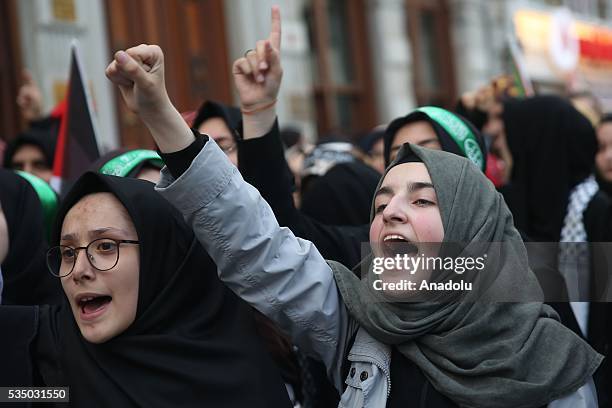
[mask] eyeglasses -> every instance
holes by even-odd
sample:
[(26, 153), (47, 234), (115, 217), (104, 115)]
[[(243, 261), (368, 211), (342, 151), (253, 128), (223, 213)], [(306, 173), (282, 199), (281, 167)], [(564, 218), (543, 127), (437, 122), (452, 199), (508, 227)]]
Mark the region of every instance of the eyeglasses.
[(50, 272), (53, 276), (60, 277), (66, 277), (73, 271), (76, 261), (78, 255), (78, 251), (84, 249), (88, 260), (91, 266), (100, 271), (105, 271), (114, 268), (118, 262), (119, 256), (119, 246), (122, 244), (139, 244), (139, 241), (131, 240), (118, 240), (106, 238), (100, 238), (91, 242), (85, 247), (74, 247), (61, 245), (50, 248), (47, 252), (47, 265)]
[(225, 143), (221, 143), (218, 145), (223, 152), (227, 155), (228, 155), (235, 150), (236, 150), (237, 146), (238, 145), (234, 142), (227, 142)]

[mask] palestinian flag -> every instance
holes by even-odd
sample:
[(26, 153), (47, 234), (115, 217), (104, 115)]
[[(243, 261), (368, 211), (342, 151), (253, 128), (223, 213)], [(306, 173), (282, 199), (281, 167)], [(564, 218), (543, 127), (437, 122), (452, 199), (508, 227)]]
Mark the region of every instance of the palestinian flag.
[(95, 117), (93, 115), (93, 105), (87, 89), (76, 44), (71, 46), (71, 59), (69, 80), (60, 128), (54, 160), (53, 175), (51, 182), (52, 187), (62, 196), (70, 187), (89, 167), (100, 156), (98, 147)]

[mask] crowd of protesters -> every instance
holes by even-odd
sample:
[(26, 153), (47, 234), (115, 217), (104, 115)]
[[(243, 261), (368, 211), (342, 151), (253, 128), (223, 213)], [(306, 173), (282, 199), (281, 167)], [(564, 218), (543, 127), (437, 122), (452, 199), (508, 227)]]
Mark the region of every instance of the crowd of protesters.
[[(121, 149), (100, 156), (61, 199), (49, 185), (60, 114), (42, 115), (40, 93), (28, 73), (16, 101), (30, 127), (7, 145), (0, 174), (0, 386), (69, 386), (71, 406), (130, 407), (204, 406), (209, 407), (612, 407), (612, 163), (612, 115), (601, 114), (592, 122), (567, 99), (557, 96), (511, 97), (498, 81), (461, 97), (453, 111), (426, 105), (366, 132), (357, 144), (340, 135), (329, 135), (311, 146), (296, 129), (284, 128), (275, 115), (282, 81), (280, 10), (272, 8), (270, 34), (233, 63), (232, 71), (239, 102), (238, 108), (207, 100), (195, 112), (178, 113), (165, 90), (163, 49), (144, 44), (116, 52), (105, 72), (128, 106), (145, 124), (159, 150)], [(479, 290), (438, 294), (410, 294), (391, 289), (372, 292), (374, 259), (429, 250), (436, 251), (453, 257), (489, 253), (487, 268), (471, 278)], [(421, 268), (416, 275), (433, 282), (447, 281), (450, 274)], [(405, 276), (392, 269), (380, 278), (388, 288)]]

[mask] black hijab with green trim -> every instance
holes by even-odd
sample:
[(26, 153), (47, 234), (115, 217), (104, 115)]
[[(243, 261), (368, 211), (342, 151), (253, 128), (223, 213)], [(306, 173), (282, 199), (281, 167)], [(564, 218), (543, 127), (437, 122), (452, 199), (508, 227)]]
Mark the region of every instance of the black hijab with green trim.
[(135, 226), (140, 244), (140, 267), (138, 300), (135, 321), (122, 333), (102, 344), (90, 344), (82, 336), (67, 302), (61, 307), (41, 307), (35, 357), (45, 384), (69, 386), (72, 406), (126, 407), (288, 407), (289, 403), (283, 383), (261, 341), (255, 334), (255, 327), (250, 308), (223, 285), (218, 278), (215, 265), (185, 223), (181, 214), (155, 192), (152, 183), (136, 179), (115, 177), (89, 172), (82, 176), (67, 195), (58, 214), (52, 244), (58, 244), (64, 218), (70, 209), (86, 195), (98, 192), (111, 192), (126, 209)]
[(391, 149), (395, 136), (400, 129), (409, 124), (417, 122), (424, 121), (430, 124), (437, 136), (442, 150), (448, 152), (464, 157), (468, 158), (484, 172), (486, 168), (486, 153), (487, 151), (484, 138), (471, 122), (457, 114), (441, 108), (430, 106), (425, 106), (416, 109), (405, 116), (397, 118), (390, 123), (385, 132), (384, 141), (384, 150), (385, 166), (389, 166), (391, 162)]
[[(48, 246), (45, 218), (45, 207), (42, 203), (35, 187), (22, 176), (8, 170), (0, 169), (0, 203), (7, 222), (9, 237), (9, 250), (6, 258), (1, 266), (4, 282), (4, 288), (1, 303), (19, 305), (50, 304), (57, 304), (61, 302), (62, 296), (62, 290), (58, 281), (49, 274), (46, 269), (45, 259)], [(26, 176), (44, 183), (41, 189), (47, 188), (48, 196), (56, 198), (50, 188), (44, 181), (32, 176)]]
[[(341, 295), (350, 313), (369, 334), (383, 343), (394, 346), (407, 358), (417, 365), (436, 389), (459, 405), (467, 407), (539, 407), (573, 392), (583, 385), (601, 363), (602, 357), (576, 335), (560, 323), (553, 309), (537, 300), (543, 296), (537, 280), (529, 268), (526, 251), (519, 234), (513, 224), (512, 216), (501, 196), (478, 168), (468, 160), (456, 155), (406, 144), (400, 151), (396, 160), (386, 171), (405, 161), (406, 156), (415, 156), (427, 166), (436, 193), (445, 234), (443, 245), (462, 242), (466, 254), (473, 245), (488, 254), (487, 268), (482, 276), (486, 284), (479, 290), (454, 294), (462, 297), (459, 301), (425, 302), (385, 302), (371, 290), (372, 272), (362, 281), (350, 271), (335, 262), (331, 264)], [(491, 243), (503, 243), (503, 247)]]
[(97, 160), (90, 166), (90, 170), (104, 174), (122, 177), (126, 177), (137, 178), (141, 170), (147, 167), (154, 168), (160, 170), (165, 164), (157, 152), (145, 149), (129, 149), (123, 148), (108, 152)]

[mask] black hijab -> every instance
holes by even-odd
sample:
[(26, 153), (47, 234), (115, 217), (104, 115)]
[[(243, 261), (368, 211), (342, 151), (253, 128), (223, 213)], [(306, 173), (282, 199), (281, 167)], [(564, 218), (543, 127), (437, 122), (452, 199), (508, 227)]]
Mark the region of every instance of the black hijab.
[(154, 191), (152, 183), (140, 180), (103, 175), (90, 172), (82, 176), (68, 194), (59, 212), (52, 243), (58, 244), (62, 224), (68, 210), (87, 194), (98, 192), (112, 192), (125, 207), (135, 225), (140, 243), (140, 268), (138, 304), (135, 320), (127, 330), (103, 344), (90, 344), (82, 337), (68, 305), (57, 309), (41, 308), (41, 333), (38, 344), (42, 354), (51, 355), (55, 358), (42, 357), (41, 372), (47, 384), (59, 382), (70, 386), (71, 401), (74, 406), (119, 406), (166, 407), (170, 406), (217, 407), (286, 407), (289, 403), (281, 379), (255, 333), (253, 320), (249, 308), (220, 283), (216, 273), (216, 268), (178, 212)]
[(209, 100), (206, 100), (198, 110), (195, 118), (191, 126), (193, 129), (198, 129), (206, 120), (217, 117), (223, 120), (234, 138), (235, 140), (237, 136), (236, 130), (239, 128), (241, 120), (241, 113), (239, 109), (235, 107), (229, 106)]
[(334, 166), (325, 174), (317, 178), (304, 193), (302, 199), (301, 212), (323, 223), (333, 225), (360, 225), (369, 223), (370, 211), (370, 205), (381, 174), (361, 161), (341, 163)]
[[(387, 128), (384, 138), (384, 150), (385, 166), (389, 166), (391, 162), (390, 157), (391, 153), (391, 149), (395, 136), (400, 129), (409, 124), (421, 121), (425, 121), (433, 127), (443, 151), (449, 152), (463, 157), (467, 157), (483, 171), (486, 169), (486, 149), (484, 137), (482, 135), (471, 122), (459, 115), (443, 109), (435, 107), (421, 107), (405, 116), (396, 119), (391, 122)], [(471, 133), (471, 136), (464, 140), (470, 139), (476, 143), (469, 144), (467, 149), (459, 144), (459, 139), (462, 138), (461, 133)]]
[(7, 222), (9, 237), (9, 251), (1, 267), (4, 280), (4, 288), (2, 296), (2, 304), (30, 305), (37, 304), (57, 304), (61, 302), (62, 296), (62, 290), (58, 281), (47, 272), (45, 260), (48, 245), (46, 237), (43, 208), (37, 194), (32, 186), (23, 178), (11, 171), (0, 169), (0, 202)]
[(21, 134), (7, 146), (7, 148), (4, 154), (3, 166), (6, 168), (13, 168), (13, 157), (22, 145), (33, 145), (39, 148), (42, 152), (46, 163), (49, 168), (53, 168), (54, 153), (55, 155), (56, 140), (55, 129), (50, 129), (37, 127), (33, 127)]
[(593, 173), (597, 143), (595, 131), (589, 120), (576, 110), (567, 100), (554, 96), (539, 96), (522, 100), (509, 100), (504, 103), (503, 117), (508, 145), (513, 157), (514, 164), (510, 183), (501, 190), (514, 217), (516, 227), (527, 234), (534, 241), (558, 242), (572, 188)]

